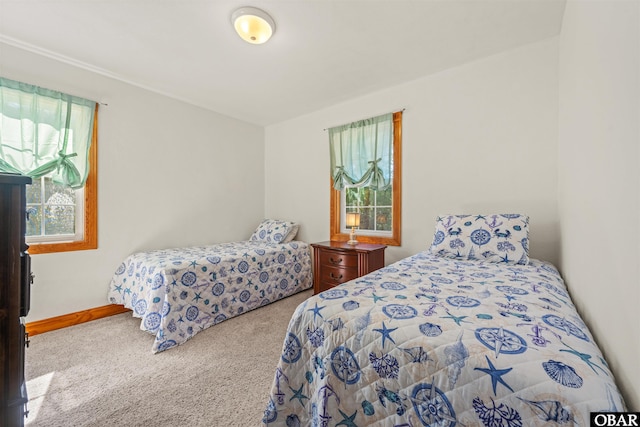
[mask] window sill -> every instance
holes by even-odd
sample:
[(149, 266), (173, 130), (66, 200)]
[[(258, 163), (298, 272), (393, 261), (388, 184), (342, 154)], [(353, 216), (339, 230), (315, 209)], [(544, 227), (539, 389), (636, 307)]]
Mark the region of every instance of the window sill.
[[(355, 237), (357, 241), (364, 243), (377, 244), (381, 244), (389, 246), (401, 246), (401, 242), (399, 237), (392, 237), (370, 236), (358, 234), (356, 233)], [(330, 240), (333, 241), (343, 242), (347, 242), (350, 238), (349, 234), (337, 233), (339, 234), (331, 234)]]
[(34, 243), (29, 245), (28, 252), (30, 255), (51, 253), (75, 251), (97, 249), (97, 241), (83, 240), (85, 241), (57, 243)]

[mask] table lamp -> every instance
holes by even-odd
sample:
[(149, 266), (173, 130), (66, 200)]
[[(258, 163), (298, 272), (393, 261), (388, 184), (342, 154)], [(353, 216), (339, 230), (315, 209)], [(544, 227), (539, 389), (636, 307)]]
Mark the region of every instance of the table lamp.
[(350, 238), (347, 243), (351, 245), (357, 245), (358, 243), (355, 237), (355, 228), (360, 226), (360, 213), (352, 212), (346, 214), (346, 219), (345, 219), (347, 227), (351, 227)]

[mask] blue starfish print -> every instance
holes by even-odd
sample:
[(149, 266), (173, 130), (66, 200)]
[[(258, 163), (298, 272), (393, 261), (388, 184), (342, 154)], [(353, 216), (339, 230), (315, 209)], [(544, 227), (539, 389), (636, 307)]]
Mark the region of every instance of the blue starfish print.
[(441, 318), (450, 318), (455, 321), (455, 323), (459, 326), (460, 326), (462, 322), (468, 323), (470, 322), (463, 320), (469, 316), (455, 316), (449, 313), (449, 315), (447, 316), (441, 316)]
[(384, 320), (382, 324), (382, 329), (373, 329), (373, 331), (380, 332), (382, 335), (382, 346), (384, 349), (385, 341), (387, 338), (394, 344), (396, 344), (394, 340), (391, 338), (390, 333), (398, 329), (399, 328), (394, 328), (390, 329), (385, 326)]
[(289, 386), (289, 387), (294, 394), (293, 395), (289, 400), (290, 401), (294, 399), (298, 399), (301, 405), (304, 407), (304, 404), (303, 399), (309, 399), (308, 397), (303, 394), (302, 395), (302, 391), (304, 384), (301, 384), (299, 389), (297, 390), (296, 390)]
[(173, 286), (177, 286), (177, 281), (174, 279), (171, 284)]
[(383, 301), (386, 296), (378, 296), (374, 293), (370, 296), (367, 297), (372, 298), (375, 304), (377, 301)]
[(198, 300), (203, 298), (199, 295), (201, 294), (196, 292), (194, 297), (193, 300), (197, 301), (195, 302), (200, 301)]
[(512, 370), (514, 368), (502, 369), (496, 369), (492, 362), (487, 358), (489, 357), (485, 355), (487, 361), (490, 368), (474, 368), (474, 370), (478, 370), (490, 375), (491, 377), (492, 384), (494, 395), (497, 396), (496, 392), (496, 388), (498, 381), (505, 386), (511, 391), (514, 392), (514, 391), (501, 377)]
[(119, 294), (122, 290), (122, 285), (119, 285), (115, 287), (115, 290), (119, 292)]
[(195, 268), (198, 265), (195, 259), (194, 261), (192, 261), (190, 262), (190, 266)]
[(124, 292), (127, 294), (131, 294), (131, 289), (127, 287), (128, 288), (125, 288)]
[(312, 311), (314, 314), (314, 321), (318, 315), (322, 318), (323, 318), (322, 313), (321, 315), (320, 310), (324, 309), (327, 306), (318, 307), (317, 301), (315, 304), (315, 307), (307, 310), (308, 311)]
[(476, 221), (479, 220), (486, 220), (486, 216), (482, 215), (477, 215), (475, 219)]
[(336, 427), (342, 425), (344, 425), (348, 427), (357, 427), (357, 426), (354, 421), (355, 418), (357, 414), (357, 409), (353, 414), (349, 416), (344, 413), (340, 410), (338, 408), (338, 410), (343, 417), (343, 420), (336, 424)]

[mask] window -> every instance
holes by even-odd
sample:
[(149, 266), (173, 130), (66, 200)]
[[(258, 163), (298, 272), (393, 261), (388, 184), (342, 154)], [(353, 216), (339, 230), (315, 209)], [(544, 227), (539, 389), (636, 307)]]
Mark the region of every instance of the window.
[[(392, 191), (391, 187), (384, 190), (375, 191), (369, 187), (361, 187), (347, 186), (341, 193), (341, 206), (345, 207), (342, 217), (344, 219), (344, 212), (357, 212), (361, 214), (359, 227), (360, 233), (381, 237), (391, 237), (392, 225), (391, 221), (393, 204), (392, 199)], [(350, 229), (344, 225), (344, 221), (341, 221), (341, 232), (349, 234)]]
[(0, 172), (17, 173), (32, 177), (32, 184), (27, 187), (27, 241), (30, 253), (35, 254), (97, 248), (97, 104), (92, 101), (0, 77)]
[[(53, 183), (50, 177), (34, 178), (32, 185), (27, 186), (27, 209), (28, 213), (27, 230), (27, 241), (29, 254), (38, 254), (93, 249), (97, 249), (97, 133), (98, 122), (96, 105), (91, 146), (89, 152), (89, 172), (83, 188), (74, 190), (67, 186)], [(68, 218), (71, 210), (74, 214), (73, 219)], [(71, 233), (71, 223), (74, 227)], [(43, 212), (45, 212), (43, 225)], [(73, 204), (67, 202), (73, 200)], [(47, 214), (47, 205), (49, 209)]]
[[(349, 239), (349, 230), (345, 225), (346, 212), (360, 212), (360, 226), (357, 232), (357, 240), (366, 243), (377, 243), (397, 246), (401, 245), (401, 154), (402, 112), (397, 112), (392, 114), (392, 122), (393, 126), (391, 134), (392, 140), (391, 147), (389, 173), (389, 186), (380, 185), (381, 189), (376, 189), (370, 185), (346, 184), (340, 189), (336, 189), (335, 175), (334, 171), (342, 167), (338, 161), (332, 161), (332, 169), (330, 211), (330, 240), (345, 241)], [(333, 151), (332, 156), (339, 157)], [(366, 159), (365, 163), (372, 163)], [(376, 157), (383, 157), (378, 154)]]
[(84, 189), (74, 190), (67, 186), (55, 183), (50, 177), (34, 178), (31, 185), (26, 187), (27, 203), (27, 216), (26, 228), (27, 242), (31, 244), (52, 241), (59, 241), (63, 240), (74, 241), (83, 239), (84, 233), (84, 221), (82, 197)]

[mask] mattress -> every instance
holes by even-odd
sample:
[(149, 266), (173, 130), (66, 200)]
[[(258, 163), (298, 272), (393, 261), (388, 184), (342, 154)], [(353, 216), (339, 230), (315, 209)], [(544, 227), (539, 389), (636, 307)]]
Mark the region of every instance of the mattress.
[(471, 426), (588, 425), (591, 411), (623, 411), (625, 406), (606, 361), (573, 304), (561, 276), (552, 264), (532, 259), (525, 265), (449, 259), (425, 251), (314, 296), (298, 306), (290, 321), (263, 418), (262, 425), (295, 426)]
[(152, 352), (160, 352), (183, 343), (204, 329), (228, 319), (311, 287), (312, 283), (310, 254), (309, 245), (303, 242), (273, 243), (249, 241), (240, 241), (201, 247), (175, 248), (136, 253), (127, 257), (116, 270), (109, 285), (108, 301), (113, 304), (121, 304), (133, 311), (133, 316), (142, 318), (140, 328), (155, 335)]

